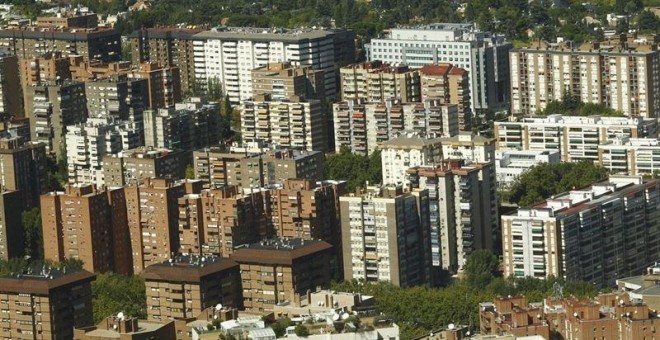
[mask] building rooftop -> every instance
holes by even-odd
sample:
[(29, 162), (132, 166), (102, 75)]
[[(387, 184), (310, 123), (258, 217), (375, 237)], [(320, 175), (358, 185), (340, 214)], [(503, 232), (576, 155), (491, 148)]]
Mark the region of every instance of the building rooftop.
[(157, 281), (178, 282), (198, 282), (206, 276), (215, 274), (222, 271), (231, 269), (236, 267), (237, 263), (230, 259), (214, 256), (178, 255), (168, 261), (148, 266), (140, 275), (147, 280)]
[(333, 247), (326, 242), (318, 240), (306, 240), (299, 238), (278, 238), (263, 241), (258, 243), (240, 245), (236, 247), (231, 257), (234, 260), (239, 263), (249, 263), (278, 264), (291, 265), (294, 260), (308, 256), (313, 254), (331, 249)]
[(441, 142), (441, 138), (433, 138), (429, 139), (417, 136), (407, 135), (403, 135), (381, 143), (380, 144), (381, 149), (388, 148), (409, 148), (420, 149), (431, 146), (438, 146)]
[(65, 267), (54, 267), (43, 265), (30, 265), (25, 267), (20, 271), (0, 278), (0, 292), (5, 293), (22, 293), (42, 295), (47, 295), (52, 290), (85, 281), (91, 281), (95, 280), (95, 274), (89, 272), (81, 269), (76, 269)]
[(342, 30), (306, 29), (300, 28), (296, 29), (268, 28), (240, 27), (219, 27), (193, 35), (197, 39), (215, 39), (236, 40), (267, 41), (300, 42), (299, 41), (322, 39), (339, 32), (347, 32)]

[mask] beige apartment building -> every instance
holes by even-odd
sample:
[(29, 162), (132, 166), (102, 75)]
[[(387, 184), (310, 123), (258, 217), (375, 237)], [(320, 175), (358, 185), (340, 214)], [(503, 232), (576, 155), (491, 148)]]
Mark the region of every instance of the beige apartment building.
[(343, 101), (354, 100), (363, 100), (367, 102), (381, 102), (387, 100), (396, 99), (406, 102), (418, 102), (421, 100), (420, 87), (420, 76), (418, 72), (409, 68), (408, 66), (400, 66), (385, 64), (379, 61), (371, 61), (345, 66), (340, 69), (341, 89), (341, 97)]
[(646, 267), (660, 256), (660, 248), (657, 211), (659, 203), (660, 185), (657, 181), (634, 176), (619, 176), (611, 175), (608, 181), (594, 183), (591, 187), (573, 190), (550, 198), (531, 207), (521, 208), (514, 214), (501, 216), (504, 272), (506, 276), (544, 278), (550, 275), (557, 277), (590, 282), (599, 287), (614, 285), (616, 279), (642, 272)]
[(636, 138), (655, 137), (657, 132), (657, 120), (648, 118), (610, 117), (592, 116), (588, 117), (576, 116), (564, 116), (556, 114), (545, 117), (526, 117), (517, 121), (495, 122), (494, 127), (494, 137), (496, 141), (497, 150), (554, 150), (559, 151), (561, 160), (567, 162), (586, 161), (597, 162), (599, 158), (599, 146), (614, 138)]
[(167, 149), (163, 149), (148, 147), (141, 147), (135, 149), (123, 151), (117, 154), (104, 156), (102, 166), (105, 185), (111, 187), (119, 187), (130, 184), (137, 183), (149, 178), (169, 178), (174, 180), (183, 179), (185, 176), (185, 166), (189, 157), (189, 153), (181, 151), (174, 151)]
[(629, 117), (657, 118), (660, 113), (660, 98), (657, 94), (660, 87), (660, 79), (657, 75), (660, 64), (660, 53), (657, 49), (657, 42), (646, 38), (621, 35), (609, 41), (583, 44), (535, 42), (529, 47), (510, 50), (511, 98), (511, 110), (513, 114), (534, 114), (545, 109), (550, 101), (561, 100), (567, 93), (586, 103), (602, 104), (622, 112)]
[(308, 100), (298, 96), (294, 96), (285, 100), (273, 98), (269, 95), (256, 95), (253, 100), (243, 102), (240, 107), (241, 125), (241, 130), (243, 142), (252, 143), (262, 142), (280, 147), (312, 151), (328, 151), (329, 144), (327, 126), (327, 119), (320, 101), (312, 99)]
[(426, 65), (419, 69), (421, 92), (421, 100), (425, 101), (430, 99), (437, 100), (443, 105), (454, 104), (458, 105), (459, 126), (461, 131), (470, 131), (472, 126), (471, 121), (473, 114), (471, 106), (470, 87), (470, 81), (468, 73), (465, 69), (457, 67), (451, 64), (442, 63)]
[(0, 177), (0, 187), (4, 190), (19, 191), (22, 197), (22, 201), (25, 207), (34, 207), (39, 205), (39, 196), (47, 191), (46, 160), (46, 152), (45, 145), (41, 143), (26, 142), (17, 136), (13, 138), (0, 138)]
[(428, 190), (415, 190), (411, 192), (404, 192), (401, 186), (391, 187), (367, 187), (365, 192), (340, 197), (341, 230), (344, 276), (345, 280), (359, 279), (372, 282), (386, 281), (398, 286), (412, 286), (430, 284), (431, 279), (430, 223)]
[(175, 320), (188, 320), (196, 318), (207, 308), (214, 308), (218, 305), (237, 308), (241, 307), (241, 277), (238, 264), (232, 260), (213, 256), (177, 255), (172, 260), (148, 266), (140, 275), (145, 281), (148, 321), (166, 323)]
[(0, 336), (4, 339), (30, 340), (67, 339), (73, 339), (74, 327), (84, 327), (93, 326), (93, 316), (91, 283), (95, 278), (95, 274), (82, 270), (77, 271), (70, 269), (43, 267), (25, 267), (19, 272), (9, 276), (0, 277), (0, 311), (3, 315), (0, 319)]
[(266, 240), (259, 243), (248, 244), (238, 247), (230, 257), (240, 265), (243, 293), (243, 307), (250, 312), (267, 312), (273, 310), (274, 305), (287, 301), (299, 306), (301, 298), (306, 297), (309, 291), (315, 291), (317, 287), (326, 288), (331, 284), (332, 246), (324, 241), (295, 239), (276, 239)]
[(325, 100), (325, 82), (323, 70), (315, 70), (308, 67), (293, 66), (288, 62), (280, 62), (278, 63), (270, 63), (264, 66), (256, 68), (252, 71), (252, 96), (270, 94), (272, 100), (286, 100), (294, 96), (300, 96), (309, 99)]

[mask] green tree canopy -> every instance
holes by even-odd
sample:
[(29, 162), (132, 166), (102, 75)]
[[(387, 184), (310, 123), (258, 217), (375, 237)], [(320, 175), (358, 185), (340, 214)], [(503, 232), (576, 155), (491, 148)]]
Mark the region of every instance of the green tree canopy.
[(520, 206), (528, 206), (554, 195), (564, 192), (585, 187), (592, 183), (603, 180), (607, 178), (607, 170), (597, 166), (590, 162), (584, 161), (575, 163), (564, 163), (554, 164), (544, 163), (533, 167), (519, 176), (513, 184), (510, 191), (510, 202), (518, 204)]
[(147, 317), (146, 310), (146, 295), (144, 281), (140, 276), (125, 276), (114, 273), (97, 274), (96, 280), (92, 284), (92, 297), (94, 317), (94, 322), (97, 323), (109, 316), (123, 311), (126, 315), (143, 319)]
[(470, 286), (474, 288), (485, 287), (496, 277), (500, 276), (499, 267), (499, 259), (491, 251), (482, 249), (474, 252), (467, 258), (464, 270), (465, 278), (465, 282)]
[(29, 256), (35, 259), (44, 259), (44, 253), (42, 229), (42, 222), (40, 209), (37, 206), (28, 210), (24, 211), (21, 215), (24, 236), (25, 248), (25, 255)]
[(381, 159), (381, 150), (374, 151), (370, 156), (365, 156), (352, 153), (346, 148), (342, 148), (340, 152), (328, 157), (325, 162), (325, 178), (348, 181), (348, 190), (353, 191), (357, 188), (365, 185), (367, 181), (371, 184), (378, 184), (382, 182)]

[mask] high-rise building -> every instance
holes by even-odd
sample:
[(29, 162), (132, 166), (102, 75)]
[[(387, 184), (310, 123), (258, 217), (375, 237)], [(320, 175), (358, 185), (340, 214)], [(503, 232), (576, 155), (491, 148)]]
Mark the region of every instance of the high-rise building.
[(46, 158), (46, 152), (45, 147), (42, 143), (26, 142), (20, 137), (0, 139), (0, 178), (0, 187), (6, 190), (19, 191), (22, 197), (22, 201), (26, 207), (34, 207), (39, 206), (39, 196), (47, 191)]
[(0, 189), (0, 260), (6, 261), (10, 259), (20, 257), (24, 255), (25, 246), (24, 237), (24, 232), (21, 219), (22, 213), (26, 208), (21, 191), (9, 190)]
[(20, 96), (20, 84), (18, 58), (2, 51), (0, 54), (0, 121), (3, 121), (14, 116), (20, 117), (24, 115), (23, 107)]
[(494, 129), (494, 136), (498, 150), (556, 150), (560, 152), (562, 161), (568, 162), (585, 161), (593, 162), (598, 161), (598, 146), (605, 143), (609, 139), (620, 137), (641, 138), (657, 136), (657, 119), (590, 116), (591, 117), (553, 115), (545, 117), (523, 118), (519, 121), (505, 122), (495, 122)]
[(471, 132), (460, 132), (458, 135), (450, 137), (444, 137), (439, 139), (442, 146), (442, 154), (444, 159), (458, 159), (465, 160), (469, 162), (476, 162), (481, 163), (494, 162), (495, 158), (495, 139), (484, 137), (480, 135), (476, 135)]
[(133, 70), (130, 61), (109, 62), (108, 63), (97, 60), (88, 61), (79, 56), (68, 56), (68, 68), (71, 74), (71, 79), (81, 81), (85, 81), (98, 79), (117, 78), (121, 78), (129, 74)]
[(182, 93), (199, 95), (195, 92), (200, 85), (195, 76), (195, 68), (193, 42), (193, 35), (201, 32), (201, 29), (194, 29), (167, 27), (158, 27), (156, 28), (143, 28), (132, 33), (128, 36), (132, 49), (132, 63), (137, 65), (143, 63), (155, 63), (165, 66), (176, 66), (180, 69), (181, 89)]
[(179, 67), (175, 65), (164, 66), (154, 63), (144, 63), (139, 65), (138, 70), (131, 72), (128, 77), (132, 78), (145, 79), (147, 82), (147, 97), (148, 107), (153, 110), (163, 108), (167, 108), (174, 105), (182, 100), (180, 74)]
[(198, 98), (194, 98), (189, 101), (165, 108), (156, 110), (145, 110), (143, 114), (145, 145), (158, 148), (166, 148), (176, 150), (190, 151), (218, 143), (220, 137), (219, 126), (220, 117), (218, 113), (218, 103), (203, 103)]
[(385, 37), (372, 39), (370, 44), (366, 46), (368, 60), (372, 61), (377, 60), (392, 64), (402, 63), (414, 67), (421, 67), (425, 65), (441, 63), (449, 63), (468, 71), (471, 102), (470, 106), (474, 113), (480, 110), (495, 110), (504, 108), (509, 100), (509, 51), (512, 47), (511, 43), (507, 42), (504, 36), (477, 30), (474, 24), (462, 23), (458, 24), (440, 23), (414, 27), (399, 27), (391, 29)]
[(272, 100), (286, 100), (293, 96), (299, 96), (308, 99), (312, 99), (325, 100), (325, 83), (324, 72), (321, 70), (315, 70), (309, 67), (294, 66), (289, 62), (278, 62), (276, 63), (269, 63), (264, 66), (256, 68), (252, 71), (252, 96), (269, 94)]
[(335, 70), (336, 65), (351, 63), (355, 61), (355, 33), (347, 30), (281, 29), (266, 30), (259, 28), (231, 27), (222, 27), (199, 33), (193, 36), (195, 68), (195, 79), (204, 84), (212, 80), (221, 82), (223, 91), (234, 105), (254, 97), (252, 90), (252, 70), (264, 66), (273, 61), (288, 62), (296, 66), (301, 66), (323, 71), (325, 87), (325, 93), (328, 98), (335, 98), (338, 93), (338, 76)]
[(365, 103), (351, 100), (333, 104), (335, 144), (335, 149), (337, 153), (343, 148), (348, 148), (353, 152), (360, 154), (370, 154), (374, 152), (380, 143), (385, 142), (395, 137), (400, 133), (407, 131), (414, 132), (429, 138), (454, 136), (459, 133), (459, 114), (457, 105), (441, 105), (438, 100), (429, 100), (419, 103), (403, 103), (393, 100), (377, 103)]
[(47, 152), (61, 157), (65, 151), (65, 142), (66, 126), (80, 123), (85, 121), (87, 117), (87, 111), (85, 91), (85, 84), (81, 82), (67, 81), (60, 81), (52, 82), (48, 81), (27, 88), (26, 100), (25, 104), (31, 127), (32, 141), (45, 143)]
[(148, 266), (140, 275), (145, 280), (148, 320), (162, 323), (166, 323), (176, 319), (183, 320), (194, 319), (209, 307), (214, 308), (218, 305), (237, 308), (242, 306), (241, 291), (241, 277), (238, 264), (232, 260), (213, 256), (177, 255), (172, 260)]
[(619, 40), (612, 40), (607, 42), (585, 43), (580, 45), (567, 43), (553, 44), (538, 42), (529, 47), (513, 49), (510, 53), (511, 83), (511, 110), (513, 114), (533, 114), (545, 109), (550, 102), (563, 100), (568, 94), (585, 103), (603, 104), (621, 112), (630, 117), (640, 117), (655, 118), (660, 115), (660, 98), (656, 95), (660, 86), (660, 80), (656, 75), (660, 67), (660, 53), (657, 49), (657, 42), (623, 36)]
[(109, 78), (98, 78), (86, 81), (85, 86), (85, 90), (87, 101), (87, 108), (90, 117), (97, 116), (108, 116), (122, 120), (130, 120), (141, 123), (143, 118), (142, 113), (148, 106), (147, 82), (145, 79), (133, 78), (127, 78), (125, 74)]
[(112, 216), (107, 192), (98, 190), (94, 185), (67, 185), (64, 192), (52, 192), (41, 196), (42, 227), (44, 243), (44, 259), (60, 262), (66, 259), (77, 259), (83, 261), (83, 268), (91, 272), (106, 272), (114, 269), (113, 256), (114, 252), (113, 243)]
[(454, 104), (458, 105), (459, 117), (459, 126), (462, 131), (470, 131), (472, 126), (471, 119), (472, 115), (470, 85), (470, 77), (466, 70), (447, 63), (436, 64), (426, 65), (419, 70), (420, 76), (421, 95), (422, 101), (431, 100), (438, 100), (440, 104)]
[(42, 27), (30, 26), (17, 28), (10, 27), (0, 30), (0, 43), (7, 48), (9, 52), (21, 58), (29, 58), (38, 57), (48, 52), (54, 51), (81, 56), (86, 60), (98, 59), (107, 62), (121, 60), (121, 32), (114, 29), (97, 27), (89, 28), (52, 28), (46, 29)]
[(148, 147), (142, 147), (134, 149), (120, 152), (114, 155), (107, 155), (103, 157), (102, 167), (103, 169), (103, 180), (106, 186), (115, 187), (139, 183), (148, 178), (168, 178), (173, 180), (177, 180), (185, 178), (185, 166), (189, 161), (189, 152), (174, 151), (167, 149), (156, 149)]
[(611, 175), (608, 181), (593, 184), (591, 187), (554, 196), (539, 204), (526, 208), (519, 208), (516, 214), (501, 216), (504, 272), (506, 276), (543, 278), (552, 275), (556, 277), (590, 282), (599, 287), (614, 285), (617, 278), (643, 272), (646, 267), (660, 256), (660, 238), (657, 215), (660, 204), (660, 185), (658, 181), (639, 177), (617, 176)]
[(442, 158), (442, 146), (438, 138), (432, 139), (427, 139), (422, 136), (416, 135), (403, 135), (385, 142), (380, 143), (382, 172), (382, 184), (389, 185), (407, 185), (407, 170), (413, 167), (431, 165), (440, 162)]
[(68, 126), (65, 138), (69, 183), (94, 183), (100, 186), (105, 184), (103, 173), (103, 160), (104, 156), (118, 153), (125, 150), (130, 150), (143, 145), (140, 125), (130, 121), (115, 121), (111, 117), (106, 116), (102, 118), (90, 118), (84, 123)]
[(374, 102), (382, 102), (388, 100), (399, 100), (403, 102), (418, 102), (421, 100), (420, 87), (420, 76), (418, 71), (410, 69), (407, 65), (394, 65), (384, 64), (379, 61), (372, 61), (348, 65), (340, 69), (341, 87), (341, 98), (343, 101), (354, 100), (360, 100), (371, 103)]
[(324, 159), (323, 153), (318, 151), (301, 151), (288, 149), (272, 150), (254, 153), (223, 152), (220, 148), (212, 147), (193, 151), (193, 164), (196, 179), (207, 181), (211, 188), (232, 185), (236, 185), (240, 188), (257, 188), (270, 186), (291, 178), (318, 181), (323, 179)]
[(654, 176), (660, 169), (660, 141), (656, 138), (639, 138), (617, 137), (598, 145), (598, 160), (597, 164), (608, 170), (612, 173), (621, 173), (631, 175), (635, 175)]
[(332, 259), (332, 246), (324, 241), (295, 239), (279, 239), (269, 240), (237, 247), (231, 257), (235, 261), (240, 265), (243, 293), (243, 305), (247, 311), (257, 312), (272, 311), (274, 305), (286, 301), (299, 305), (301, 298), (318, 287), (328, 287), (331, 281), (330, 270)]
[(329, 145), (327, 126), (327, 119), (324, 115), (320, 100), (309, 100), (296, 96), (292, 97), (287, 100), (274, 100), (268, 95), (258, 95), (252, 100), (246, 100), (240, 105), (241, 127), (241, 134), (243, 142), (253, 143), (261, 141), (279, 147), (291, 148), (312, 151), (328, 151)]
[(429, 203), (430, 207), (431, 247), (432, 265), (455, 273), (463, 269), (467, 259), (472, 252), (479, 249), (493, 250), (496, 233), (500, 231), (497, 209), (498, 203), (496, 195), (495, 171), (493, 163), (469, 163), (462, 160), (446, 160), (431, 166), (419, 166), (408, 169), (407, 173), (411, 188), (416, 188), (428, 190)]
[(6, 301), (2, 306), (3, 316), (0, 320), (0, 337), (8, 339), (73, 339), (74, 328), (93, 326), (91, 281), (95, 280), (95, 275), (87, 271), (39, 266), (35, 268), (28, 267), (10, 276), (0, 277), (0, 301)]
[(69, 58), (63, 55), (62, 52), (50, 51), (40, 55), (29, 57), (19, 57), (19, 72), (21, 88), (22, 88), (24, 117), (29, 117), (33, 108), (28, 105), (29, 101), (29, 87), (37, 86), (46, 81), (62, 80), (67, 79), (72, 79), (69, 67)]
[(398, 286), (410, 286), (431, 284), (430, 218), (428, 190), (415, 190), (411, 192), (403, 192), (402, 187), (368, 187), (366, 191), (359, 195), (340, 196), (341, 227), (344, 276), (344, 280), (387, 281)]
[(182, 183), (177, 183), (167, 179), (146, 179), (142, 184), (125, 187), (126, 200), (133, 266), (133, 272), (137, 274), (143, 271), (147, 266), (165, 261), (171, 258), (173, 253), (177, 253), (179, 249), (178, 204), (178, 199), (186, 194), (186, 186)]

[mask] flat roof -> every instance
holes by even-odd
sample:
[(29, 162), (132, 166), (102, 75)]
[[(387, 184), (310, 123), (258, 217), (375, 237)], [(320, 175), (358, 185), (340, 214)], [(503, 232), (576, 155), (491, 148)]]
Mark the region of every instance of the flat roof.
[(305, 240), (299, 238), (281, 239), (263, 241), (259, 243), (248, 244), (237, 246), (230, 258), (239, 263), (249, 263), (272, 264), (292, 265), (293, 261), (301, 258), (331, 249), (332, 247), (329, 243), (318, 240)]
[(23, 293), (41, 295), (48, 295), (51, 291), (84, 282), (90, 282), (96, 279), (96, 275), (84, 270), (72, 271), (67, 272), (58, 270), (49, 270), (49, 275), (33, 274), (16, 274), (4, 277), (0, 277), (0, 292), (5, 293)]
[(179, 255), (170, 261), (166, 261), (148, 266), (140, 275), (147, 280), (154, 281), (179, 282), (200, 282), (204, 277), (218, 273), (227, 270), (238, 269), (238, 264), (230, 259), (212, 256)]
[(306, 29), (278, 29), (245, 27), (220, 27), (210, 30), (195, 34), (193, 38), (202, 39), (248, 40), (253, 41), (272, 41), (295, 42), (321, 39), (330, 37), (335, 34), (347, 32), (348, 31), (336, 30)]

